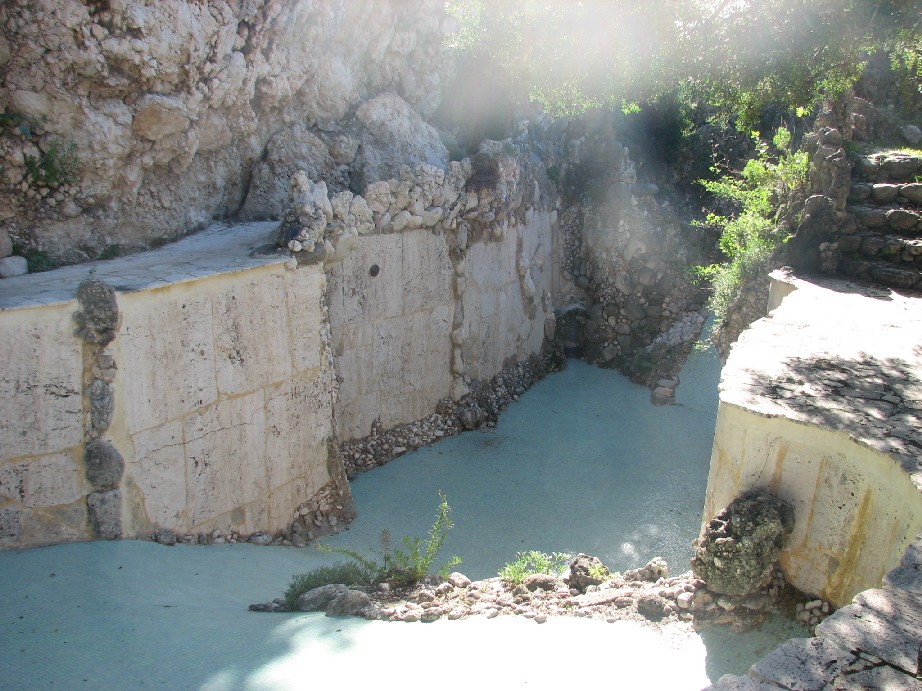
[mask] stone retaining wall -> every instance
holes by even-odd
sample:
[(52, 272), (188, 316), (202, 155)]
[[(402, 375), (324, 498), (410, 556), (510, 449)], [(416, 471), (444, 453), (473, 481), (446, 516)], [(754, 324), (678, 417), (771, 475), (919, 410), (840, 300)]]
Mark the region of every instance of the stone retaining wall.
[[(0, 287), (0, 341), (7, 356), (0, 365), (0, 545), (25, 546), (93, 538), (142, 537), (161, 529), (185, 535), (287, 531), (296, 517), (311, 513), (307, 535), (323, 534), (353, 516), (344, 467), (333, 445), (430, 416), (443, 398), (459, 399), (507, 366), (541, 352), (553, 308), (546, 265), (552, 264), (553, 211), (519, 207), (514, 194), (497, 203), (483, 188), (460, 199), (468, 215), (503, 217), (489, 226), (474, 219), (449, 227), (440, 214), (434, 227), (391, 229), (374, 214), (381, 231), (362, 235), (349, 225), (338, 234), (335, 253), (322, 262), (308, 263), (273, 245), (275, 224), (219, 227), (147, 254), (5, 280)], [(482, 212), (470, 197), (490, 206)]]
[(793, 586), (842, 607), (862, 590), (879, 586), (884, 575), (898, 564), (901, 553), (922, 528), (922, 469), (920, 465), (922, 409), (922, 312), (920, 300), (839, 281), (807, 282), (778, 273), (772, 275), (779, 306), (745, 332), (731, 351), (722, 375), (719, 410), (704, 513), (705, 520), (745, 492), (756, 487), (768, 490), (794, 506), (796, 524), (780, 557), (786, 576)]
[(339, 373), (343, 380), (336, 412), (340, 437), (348, 439), (366, 436), (377, 419), (385, 429), (419, 419), (434, 411), (438, 400), (447, 395), (450, 387), (451, 329), (453, 314), (452, 280), (453, 274), (445, 236), (437, 236), (423, 229), (397, 234), (362, 237), (350, 256), (330, 273), (331, 326)]
[(550, 304), (546, 274), (534, 270), (532, 301), (523, 294), (520, 266), (551, 264), (551, 216), (545, 212), (529, 212), (525, 221), (510, 227), (501, 239), (474, 243), (463, 258), (452, 257), (450, 237), (423, 229), (361, 237), (351, 255), (330, 270), (330, 318), (338, 371), (342, 379), (336, 417), (341, 441), (366, 437), (377, 422), (383, 430), (419, 420), (435, 411), (439, 399), (467, 394), (467, 382), (490, 380), (511, 359), (517, 362), (541, 351), (548, 311), (528, 306)]
[[(245, 260), (240, 270), (185, 269), (177, 259), (244, 248), (266, 239), (273, 225), (256, 225), (234, 233), (221, 228), (150, 255), (7, 280), (3, 285), (0, 336), (4, 357), (0, 364), (0, 545), (24, 546), (100, 537), (143, 536), (158, 526), (185, 533), (235, 530), (246, 533), (286, 528), (300, 505), (338, 477), (329, 456), (336, 385), (325, 327), (325, 278), (322, 267), (286, 268), (284, 255)], [(75, 313), (93, 313), (93, 306), (72, 299), (75, 284), (89, 276), (114, 286), (114, 339), (102, 344), (84, 329), (75, 336)], [(80, 320), (99, 323), (98, 312)], [(33, 306), (11, 307), (31, 300)]]

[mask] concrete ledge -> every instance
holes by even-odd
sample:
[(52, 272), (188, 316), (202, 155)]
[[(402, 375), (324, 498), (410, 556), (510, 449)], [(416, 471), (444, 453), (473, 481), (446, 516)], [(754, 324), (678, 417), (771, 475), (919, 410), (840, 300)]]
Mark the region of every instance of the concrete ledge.
[(751, 326), (734, 346), (722, 373), (720, 400), (765, 416), (776, 416), (847, 433), (854, 441), (895, 457), (922, 492), (922, 299), (832, 279), (802, 280), (780, 270), (773, 273), (769, 315)]
[(816, 638), (790, 640), (751, 667), (748, 676), (724, 676), (710, 688), (721, 691), (752, 689), (922, 689), (919, 678), (922, 655), (922, 472), (922, 299), (835, 280), (803, 280), (784, 272), (773, 273), (768, 316), (754, 323), (733, 348), (722, 374), (719, 411), (704, 514), (705, 520), (745, 491), (759, 486), (793, 504), (796, 524), (780, 559), (790, 583), (842, 607), (816, 628)]

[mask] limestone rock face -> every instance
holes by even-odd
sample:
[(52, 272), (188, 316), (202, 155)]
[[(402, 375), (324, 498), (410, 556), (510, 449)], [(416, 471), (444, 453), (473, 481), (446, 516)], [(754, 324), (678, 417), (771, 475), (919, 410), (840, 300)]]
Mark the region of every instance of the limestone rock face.
[(347, 188), (347, 180), (343, 179), (327, 146), (317, 135), (298, 123), (274, 135), (266, 147), (266, 158), (255, 165), (248, 193), (240, 215), (245, 219), (260, 220), (278, 217), (287, 200), (289, 181), (296, 172), (303, 171), (310, 180), (322, 180), (332, 187), (332, 192)]
[(448, 153), (435, 128), (423, 121), (406, 101), (396, 94), (388, 93), (369, 100), (360, 106), (356, 113), (357, 120), (364, 126), (363, 144), (360, 150), (356, 167), (366, 183), (388, 179), (400, 164), (428, 164), (444, 169), (448, 163)]
[(705, 581), (712, 592), (740, 596), (756, 592), (770, 580), (785, 537), (793, 528), (793, 509), (773, 495), (756, 490), (735, 500), (712, 519), (696, 542), (695, 555), (691, 563), (695, 576)]
[[(171, 240), (241, 211), (249, 218), (280, 217), (289, 178), (298, 168), (329, 184), (332, 193), (344, 190), (361, 141), (367, 142), (363, 167), (382, 177), (394, 177), (396, 170), (385, 172), (406, 142), (423, 134), (404, 160), (446, 162), (437, 134), (422, 121), (440, 104), (442, 83), (452, 72), (452, 59), (442, 47), (447, 23), (439, 0), (322, 0), (290, 3), (265, 0), (86, 2), (79, 0), (40, 0), (0, 5), (0, 100), (8, 106), (0, 131), (0, 228), (25, 250), (45, 252), (61, 262), (92, 260), (107, 249), (140, 249), (155, 241)], [(365, 101), (372, 101), (358, 120), (353, 116)]]

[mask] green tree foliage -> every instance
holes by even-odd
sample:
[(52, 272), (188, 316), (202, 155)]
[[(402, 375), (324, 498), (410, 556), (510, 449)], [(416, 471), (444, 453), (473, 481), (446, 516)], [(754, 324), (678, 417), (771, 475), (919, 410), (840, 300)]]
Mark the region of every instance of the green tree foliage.
[(688, 98), (704, 100), (736, 115), (743, 124), (755, 123), (761, 106), (773, 102), (792, 109), (812, 107), (823, 95), (833, 95), (849, 87), (859, 74), (865, 53), (882, 49), (905, 63), (919, 64), (920, 9), (918, 0), (687, 0), (587, 0), (563, 3), (547, 0), (447, 0), (445, 9), (458, 23), (450, 44), (459, 49), (486, 53), (552, 115), (573, 115), (595, 107), (622, 108), (679, 90)]

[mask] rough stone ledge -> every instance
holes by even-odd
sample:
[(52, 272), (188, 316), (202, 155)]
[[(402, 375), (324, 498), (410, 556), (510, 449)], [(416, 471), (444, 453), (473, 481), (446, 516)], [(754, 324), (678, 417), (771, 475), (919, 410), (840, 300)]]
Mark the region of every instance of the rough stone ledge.
[(720, 392), (721, 401), (766, 417), (779, 417), (847, 433), (854, 441), (894, 457), (922, 492), (922, 298), (831, 279), (802, 280), (780, 270), (772, 275), (774, 292), (780, 284), (783, 302), (744, 333), (733, 348), (723, 371)]
[(816, 628), (816, 637), (808, 639), (793, 639), (781, 645), (752, 666), (746, 676), (723, 676), (706, 691), (750, 691), (781, 688), (791, 691), (843, 691), (863, 689), (922, 690), (922, 670), (919, 665), (922, 654), (922, 594), (901, 587), (900, 572), (918, 568), (918, 556), (922, 550), (922, 535), (905, 551), (901, 566), (888, 573), (886, 587), (867, 591), (856, 596), (851, 604), (833, 613)]

